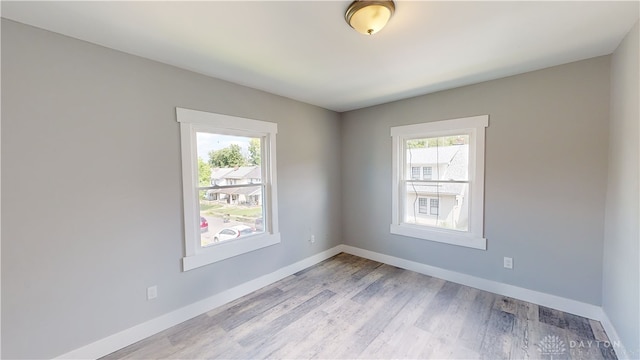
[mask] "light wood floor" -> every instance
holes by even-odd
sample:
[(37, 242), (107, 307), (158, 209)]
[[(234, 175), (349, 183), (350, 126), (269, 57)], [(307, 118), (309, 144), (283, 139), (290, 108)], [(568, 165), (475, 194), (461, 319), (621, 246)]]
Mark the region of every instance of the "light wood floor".
[(340, 254), (334, 257), (212, 311), (199, 316), (109, 355), (105, 359), (320, 359), (366, 358), (371, 359), (407, 358), (454, 359), (617, 359), (600, 322), (450, 282), (346, 254)]

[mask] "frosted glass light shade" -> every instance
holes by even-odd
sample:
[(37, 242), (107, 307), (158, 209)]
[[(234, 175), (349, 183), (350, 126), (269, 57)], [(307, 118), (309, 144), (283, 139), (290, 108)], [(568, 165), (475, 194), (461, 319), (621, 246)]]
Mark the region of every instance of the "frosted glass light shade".
[(387, 23), (393, 14), (395, 9), (394, 1), (354, 1), (349, 7), (345, 15), (345, 18), (348, 24), (357, 31), (366, 35), (371, 35), (376, 33), (382, 29)]

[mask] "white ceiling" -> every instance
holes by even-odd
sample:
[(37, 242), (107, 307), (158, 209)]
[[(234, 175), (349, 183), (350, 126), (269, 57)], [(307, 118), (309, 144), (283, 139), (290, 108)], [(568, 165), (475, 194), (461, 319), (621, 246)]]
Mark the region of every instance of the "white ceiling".
[(639, 19), (639, 1), (506, 2), (396, 1), (396, 12), (385, 29), (372, 36), (360, 35), (344, 22), (344, 13), (350, 1), (206, 1), (192, 2), (118, 1), (96, 2), (2, 2), (2, 17), (229, 81), (337, 111), (345, 111), (612, 53), (624, 36)]

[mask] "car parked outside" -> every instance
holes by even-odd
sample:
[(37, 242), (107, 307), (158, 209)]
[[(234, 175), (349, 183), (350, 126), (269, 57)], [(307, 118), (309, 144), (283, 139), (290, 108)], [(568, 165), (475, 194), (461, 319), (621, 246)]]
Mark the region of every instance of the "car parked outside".
[(200, 227), (201, 233), (203, 233), (208, 231), (208, 222), (205, 217), (201, 217), (200, 220)]
[(248, 226), (244, 225), (237, 225), (228, 228), (224, 228), (214, 235), (214, 242), (216, 242), (228, 240), (238, 238), (243, 236), (250, 235), (254, 233), (254, 229)]

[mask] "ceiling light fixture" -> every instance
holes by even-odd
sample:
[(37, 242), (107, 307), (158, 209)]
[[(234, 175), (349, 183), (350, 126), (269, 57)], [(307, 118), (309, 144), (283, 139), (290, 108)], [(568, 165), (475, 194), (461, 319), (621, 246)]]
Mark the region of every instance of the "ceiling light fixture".
[(390, 0), (386, 1), (372, 1), (356, 0), (350, 4), (345, 13), (345, 19), (348, 24), (357, 31), (366, 35), (371, 35), (376, 33), (382, 29), (387, 23), (395, 11), (395, 6), (394, 2)]

